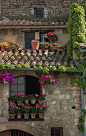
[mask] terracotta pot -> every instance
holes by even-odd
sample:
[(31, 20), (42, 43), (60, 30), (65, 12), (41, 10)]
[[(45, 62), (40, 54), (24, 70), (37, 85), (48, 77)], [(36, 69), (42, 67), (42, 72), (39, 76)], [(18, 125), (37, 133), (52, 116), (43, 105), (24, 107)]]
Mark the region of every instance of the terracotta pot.
[(31, 113), (31, 118), (34, 119), (35, 119), (36, 115), (35, 113)]
[(32, 45), (32, 49), (39, 49), (39, 42), (32, 42), (31, 45)]
[(44, 114), (43, 113), (39, 113), (39, 118), (43, 118), (44, 116)]
[(5, 47), (3, 46), (1, 46), (1, 51), (5, 50)]
[(10, 114), (10, 119), (15, 119), (15, 114)]
[(24, 114), (24, 119), (28, 119), (29, 118), (29, 114)]
[(21, 114), (19, 113), (17, 113), (17, 119), (21, 119)]
[(29, 100), (26, 100), (24, 101), (26, 105), (27, 104), (29, 103)]
[(40, 104), (43, 104), (43, 100), (38, 100), (39, 105)]
[(31, 104), (35, 104), (36, 102), (37, 101), (32, 99), (31, 102)]
[(17, 105), (20, 106), (21, 106), (22, 102), (17, 101)]
[(57, 46), (53, 46), (53, 48), (52, 46), (53, 50), (57, 50)]
[(14, 105), (14, 101), (12, 102), (13, 101), (9, 101), (10, 106), (13, 106)]

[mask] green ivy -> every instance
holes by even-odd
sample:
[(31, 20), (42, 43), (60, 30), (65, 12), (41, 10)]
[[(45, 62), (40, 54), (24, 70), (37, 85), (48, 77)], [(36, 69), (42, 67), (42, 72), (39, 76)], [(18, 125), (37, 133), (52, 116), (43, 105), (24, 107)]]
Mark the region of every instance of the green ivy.
[[(78, 49), (79, 45), (79, 43), (86, 43), (86, 39), (85, 34), (86, 33), (85, 26), (85, 12), (84, 8), (77, 3), (74, 3), (70, 6), (69, 11), (69, 17), (68, 24), (67, 22), (68, 28), (69, 40), (67, 44), (67, 53), (70, 57), (72, 54), (72, 48), (74, 48)], [(81, 54), (79, 50), (77, 54), (78, 60), (80, 60), (80, 56)], [(82, 1), (82, 6), (83, 4), (83, 0)]]

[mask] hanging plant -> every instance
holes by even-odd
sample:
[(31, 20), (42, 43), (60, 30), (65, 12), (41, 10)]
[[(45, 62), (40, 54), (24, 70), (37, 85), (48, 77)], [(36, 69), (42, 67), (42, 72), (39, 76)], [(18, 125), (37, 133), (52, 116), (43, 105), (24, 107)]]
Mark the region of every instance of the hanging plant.
[(53, 84), (53, 85), (57, 84), (57, 79), (53, 77), (55, 76), (48, 75), (42, 75), (40, 79), (39, 78), (39, 82), (40, 86), (45, 86), (45, 84)]
[(14, 82), (15, 78), (11, 75), (13, 74), (8, 73), (4, 74), (3, 73), (0, 77), (1, 84), (2, 83), (5, 81), (9, 83), (7, 84), (12, 84), (10, 83)]

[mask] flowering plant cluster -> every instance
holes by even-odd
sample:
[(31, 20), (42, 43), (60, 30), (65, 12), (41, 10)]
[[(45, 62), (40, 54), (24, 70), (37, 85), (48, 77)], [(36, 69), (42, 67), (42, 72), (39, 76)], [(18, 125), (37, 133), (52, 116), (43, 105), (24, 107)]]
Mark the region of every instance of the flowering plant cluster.
[(39, 105), (37, 102), (36, 106), (38, 113), (43, 113), (44, 114), (46, 109), (49, 107), (42, 104), (43, 105)]
[(6, 74), (2, 74), (0, 77), (1, 84), (2, 83), (5, 81), (6, 81), (10, 84), (16, 79), (11, 75), (13, 74), (7, 73)]
[(41, 94), (38, 96), (38, 100), (45, 100), (46, 94)]
[(12, 45), (16, 45), (17, 43), (17, 41), (10, 41), (8, 42)]
[(50, 46), (49, 42), (40, 42), (39, 47), (39, 49), (48, 49)]
[(34, 42), (39, 43), (39, 41), (37, 40), (32, 40), (31, 43)]
[(42, 75), (40, 79), (39, 78), (39, 82), (40, 86), (45, 86), (45, 84), (54, 84), (52, 85), (57, 84), (57, 79), (53, 77), (55, 76), (47, 75)]
[(45, 37), (53, 42), (59, 41), (58, 40), (58, 38), (56, 34), (51, 32), (49, 32), (44, 35)]
[(23, 102), (23, 97), (22, 96), (24, 95), (21, 94), (17, 95), (16, 93), (16, 97), (18, 98), (15, 99), (19, 102)]
[(9, 106), (9, 110), (8, 108), (9, 114), (15, 114), (16, 110), (16, 106), (12, 105), (14, 106)]
[(65, 48), (67, 48), (67, 43), (66, 43), (62, 46)]
[(0, 47), (3, 46), (6, 48), (10, 47), (9, 46), (9, 43), (7, 42), (1, 42), (0, 45)]
[(9, 96), (11, 97), (7, 97), (8, 101), (10, 101), (15, 102), (17, 98), (16, 96)]

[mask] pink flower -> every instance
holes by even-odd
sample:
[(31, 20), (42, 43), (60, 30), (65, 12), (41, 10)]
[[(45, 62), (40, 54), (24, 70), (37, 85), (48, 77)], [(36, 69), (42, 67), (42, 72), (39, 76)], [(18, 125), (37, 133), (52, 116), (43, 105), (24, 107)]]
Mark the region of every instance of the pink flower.
[(42, 107), (39, 108), (42, 110)]

